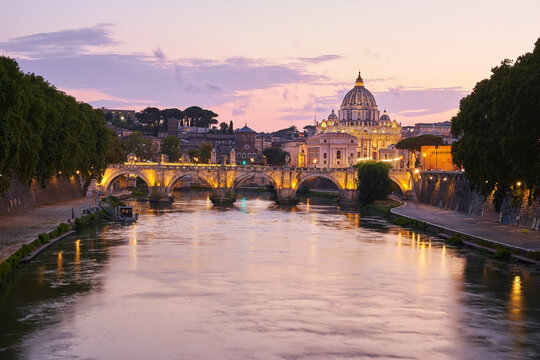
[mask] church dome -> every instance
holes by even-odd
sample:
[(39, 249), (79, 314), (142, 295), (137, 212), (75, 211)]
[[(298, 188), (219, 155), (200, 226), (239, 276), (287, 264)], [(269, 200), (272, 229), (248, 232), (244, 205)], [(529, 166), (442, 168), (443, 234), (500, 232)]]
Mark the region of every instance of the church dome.
[(332, 111), (330, 115), (328, 116), (328, 120), (337, 121), (338, 119), (337, 115), (335, 113), (333, 108)]
[(355, 84), (354, 88), (347, 93), (344, 98), (341, 106), (344, 107), (354, 106), (371, 107), (376, 107), (377, 105), (374, 97), (370, 91), (365, 88), (360, 73), (359, 74)]
[(389, 121), (391, 120), (389, 116), (386, 112), (386, 111), (385, 109), (383, 114), (380, 118), (381, 121)]

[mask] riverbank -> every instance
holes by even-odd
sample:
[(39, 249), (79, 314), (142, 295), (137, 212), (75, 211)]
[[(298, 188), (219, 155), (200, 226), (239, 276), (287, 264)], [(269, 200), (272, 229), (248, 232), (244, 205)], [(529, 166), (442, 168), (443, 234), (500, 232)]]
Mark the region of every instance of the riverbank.
[(540, 266), (540, 233), (536, 231), (523, 229), (508, 225), (486, 220), (465, 214), (432, 206), (408, 202), (403, 205), (389, 210), (394, 217), (402, 217), (410, 221), (396, 221), (398, 225), (419, 227), (423, 230), (436, 232), (440, 236), (447, 239), (451, 238), (455, 241), (484, 250), (496, 253), (502, 257), (513, 257), (521, 261), (525, 261)]

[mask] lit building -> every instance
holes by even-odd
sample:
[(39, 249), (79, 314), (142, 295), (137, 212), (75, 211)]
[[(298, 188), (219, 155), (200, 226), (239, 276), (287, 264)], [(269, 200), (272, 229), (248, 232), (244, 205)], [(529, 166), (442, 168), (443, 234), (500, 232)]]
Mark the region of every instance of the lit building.
[(235, 141), (236, 145), (235, 149), (236, 155), (236, 162), (242, 164), (247, 164), (251, 163), (256, 164), (262, 164), (262, 154), (255, 145), (256, 132), (250, 128), (246, 124), (244, 127), (235, 131), (234, 136)]
[(350, 166), (356, 163), (356, 153), (358, 144), (358, 140), (355, 136), (345, 133), (333, 133), (331, 132), (318, 134), (306, 139), (307, 155), (307, 159), (306, 166), (310, 167), (313, 166), (325, 168), (341, 168)]
[(306, 166), (306, 156), (307, 152), (306, 147), (306, 139), (299, 139), (297, 140), (292, 140), (288, 142), (282, 143), (281, 146), (282, 151), (289, 153), (290, 159), (289, 166), (294, 167), (302, 167)]
[(422, 146), (421, 149), (422, 169), (425, 170), (450, 171), (455, 171), (459, 169), (452, 161), (451, 145), (436, 145), (434, 146)]
[(381, 160), (380, 149), (387, 149), (390, 145), (394, 145), (401, 140), (401, 125), (395, 120), (391, 120), (389, 115), (385, 112), (380, 115), (375, 99), (371, 92), (365, 88), (360, 74), (359, 74), (354, 87), (344, 96), (338, 115), (333, 109), (327, 120), (316, 123), (316, 134), (331, 133), (344, 133), (352, 135), (357, 138), (357, 148), (355, 154), (355, 161), (372, 160)]

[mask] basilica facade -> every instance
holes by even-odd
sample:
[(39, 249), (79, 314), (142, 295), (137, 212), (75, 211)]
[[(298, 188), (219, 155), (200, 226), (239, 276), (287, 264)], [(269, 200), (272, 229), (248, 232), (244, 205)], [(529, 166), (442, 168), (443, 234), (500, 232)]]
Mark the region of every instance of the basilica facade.
[(316, 134), (343, 133), (351, 135), (357, 138), (356, 161), (375, 160), (387, 160), (389, 155), (393, 156), (394, 145), (401, 140), (401, 124), (390, 118), (386, 111), (381, 115), (374, 97), (370, 91), (365, 88), (363, 80), (359, 72), (354, 88), (345, 95), (337, 115), (333, 110), (327, 119), (321, 121), (316, 123)]

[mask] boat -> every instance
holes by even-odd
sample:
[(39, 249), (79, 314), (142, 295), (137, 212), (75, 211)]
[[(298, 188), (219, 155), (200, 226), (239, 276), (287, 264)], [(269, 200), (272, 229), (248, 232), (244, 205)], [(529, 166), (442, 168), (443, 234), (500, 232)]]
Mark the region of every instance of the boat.
[(132, 223), (136, 222), (138, 218), (138, 214), (133, 214), (133, 206), (118, 206), (115, 210), (115, 221), (120, 222)]

